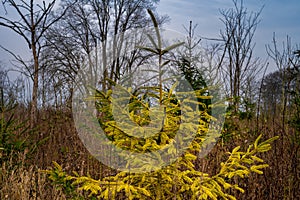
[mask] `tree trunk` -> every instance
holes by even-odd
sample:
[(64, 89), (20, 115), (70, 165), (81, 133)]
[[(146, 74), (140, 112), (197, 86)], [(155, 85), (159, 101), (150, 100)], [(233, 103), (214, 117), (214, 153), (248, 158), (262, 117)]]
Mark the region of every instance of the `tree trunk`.
[(37, 122), (37, 116), (38, 92), (38, 86), (39, 72), (38, 74), (39, 69), (38, 54), (37, 56), (36, 46), (34, 42), (33, 41), (31, 48), (32, 48), (32, 52), (34, 60), (34, 69), (33, 80), (32, 97), (31, 105), (30, 118), (30, 124), (31, 128), (33, 128)]

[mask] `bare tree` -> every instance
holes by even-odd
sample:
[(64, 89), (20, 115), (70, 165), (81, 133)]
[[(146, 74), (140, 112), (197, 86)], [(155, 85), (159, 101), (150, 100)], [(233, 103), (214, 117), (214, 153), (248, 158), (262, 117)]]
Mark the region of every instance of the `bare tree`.
[(277, 83), (273, 81), (273, 86), (269, 85), (267, 86), (277, 88), (276, 95), (277, 105), (281, 106), (280, 107), (280, 112), (282, 119), (282, 127), (284, 131), (285, 129), (287, 109), (287, 106), (290, 101), (291, 97), (289, 91), (291, 91), (295, 77), (293, 77), (298, 75), (294, 75), (298, 68), (298, 63), (299, 61), (295, 53), (297, 48), (292, 46), (291, 38), (288, 36), (286, 37), (286, 41), (283, 42), (281, 48), (278, 46), (275, 33), (274, 32), (272, 43), (272, 45), (267, 45), (266, 48), (268, 54), (275, 63), (278, 70), (274, 72), (272, 78), (277, 79)]
[(37, 118), (38, 97), (39, 79), (39, 58), (41, 50), (43, 46), (43, 37), (48, 28), (56, 22), (63, 16), (65, 12), (64, 12), (58, 17), (49, 19), (50, 14), (53, 10), (56, 0), (52, 0), (51, 2), (47, 4), (43, 0), (43, 4), (36, 4), (34, 0), (27, 1), (23, 0), (18, 1), (14, 0), (3, 0), (2, 2), (4, 6), (12, 9), (16, 11), (20, 19), (18, 20), (11, 19), (5, 16), (0, 16), (0, 26), (8, 28), (16, 33), (22, 37), (26, 42), (28, 46), (31, 51), (33, 62), (33, 71), (31, 75), (31, 78), (33, 82), (31, 107), (30, 116), (31, 126), (33, 127), (36, 122)]
[(222, 16), (221, 20), (225, 26), (225, 30), (221, 31), (221, 35), (224, 41), (226, 41), (226, 47), (227, 64), (223, 63), (223, 67), (224, 77), (226, 81), (229, 85), (229, 95), (233, 100), (232, 105), (235, 112), (239, 110), (239, 99), (241, 95), (241, 87), (250, 77), (254, 77), (261, 69), (259, 66), (259, 59), (253, 57), (253, 50), (255, 45), (253, 43), (253, 39), (257, 26), (260, 21), (259, 16), (262, 10), (262, 9), (255, 13), (249, 13), (244, 6), (243, 0), (233, 0), (234, 7), (230, 9), (220, 11)]
[[(69, 84), (69, 97), (72, 97), (72, 82), (74, 83), (75, 77), (81, 75), (77, 72), (86, 68), (99, 77), (95, 82), (100, 85), (100, 89), (104, 91), (111, 87), (109, 80), (117, 82), (124, 73), (129, 73), (134, 70), (135, 66), (141, 65), (145, 57), (140, 53), (141, 49), (130, 49), (129, 46), (141, 45), (142, 38), (131, 39), (135, 37), (134, 30), (147, 27), (152, 22), (146, 13), (147, 9), (155, 10), (156, 0), (135, 0), (131, 1), (125, 0), (90, 0), (84, 1), (62, 0), (60, 9), (65, 10), (65, 7), (70, 7), (62, 19), (48, 30), (46, 35), (47, 41), (47, 45), (43, 52), (47, 61), (48, 68), (47, 72), (49, 77), (53, 77), (58, 82), (62, 82), (64, 86)], [(166, 17), (159, 17), (159, 24), (163, 23)], [(61, 89), (57, 88), (58, 92)]]

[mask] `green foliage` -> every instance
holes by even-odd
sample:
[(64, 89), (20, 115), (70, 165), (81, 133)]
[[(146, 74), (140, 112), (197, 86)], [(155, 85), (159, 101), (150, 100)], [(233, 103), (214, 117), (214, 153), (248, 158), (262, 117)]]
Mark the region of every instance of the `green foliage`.
[(231, 111), (234, 111), (229, 109), (231, 108), (228, 108), (225, 115), (225, 120), (223, 126), (223, 127), (220, 138), (222, 141), (223, 142), (227, 142), (231, 140), (233, 140), (240, 136), (241, 130), (239, 123), (242, 121), (240, 114)]
[(56, 162), (53, 169), (45, 171), (49, 176), (53, 183), (62, 188), (69, 194), (77, 187), (77, 191), (87, 191), (91, 197), (96, 197), (99, 199), (115, 199), (118, 195), (123, 194), (129, 199), (175, 199), (209, 199), (237, 199), (229, 193), (230, 189), (238, 190), (243, 193), (245, 190), (238, 185), (232, 184), (230, 180), (237, 177), (243, 178), (247, 177), (252, 173), (264, 174), (262, 170), (269, 166), (256, 154), (271, 150), (271, 143), (279, 137), (271, 138), (260, 143), (261, 135), (251, 144), (245, 152), (240, 150), (239, 146), (233, 149), (232, 152), (228, 152), (229, 156), (226, 162), (222, 162), (219, 172), (215, 175), (211, 175), (198, 171), (194, 169), (194, 163), (197, 157), (189, 151), (174, 163), (158, 171), (140, 174), (129, 173), (125, 172), (120, 172), (116, 175), (107, 177), (101, 180), (96, 180), (88, 176), (79, 176), (76, 172), (74, 176), (67, 175)]
[(65, 194), (67, 198), (78, 199), (83, 199), (83, 196), (79, 193), (76, 190), (75, 184), (73, 182), (73, 178), (63, 171), (62, 167), (57, 163), (55, 162), (53, 162), (54, 168), (51, 170), (41, 170), (40, 172), (49, 174), (49, 177), (48, 177), (52, 182), (52, 184), (56, 186), (57, 189), (62, 190)]
[(289, 124), (293, 127), (295, 128), (295, 134), (293, 138), (291, 139), (293, 139), (295, 143), (300, 144), (300, 91), (296, 89), (294, 89), (296, 90), (291, 92), (292, 98), (292, 107), (294, 110), (292, 118), (289, 120)]
[[(204, 78), (203, 79), (203, 75), (204, 73), (195, 66), (192, 65), (192, 58), (185, 58), (183, 57), (177, 62), (179, 69), (182, 73), (185, 79), (190, 83), (192, 88), (195, 90), (202, 91), (202, 95), (209, 95), (207, 91), (207, 87), (208, 87)], [(212, 103), (210, 98), (206, 99), (202, 99), (200, 98), (197, 100), (203, 104), (198, 105), (200, 110), (204, 110), (209, 107)], [(179, 87), (183, 87), (182, 89), (184, 89), (184, 87), (179, 85)]]
[(239, 118), (242, 120), (246, 119), (248, 120), (252, 119), (255, 115), (255, 110), (256, 104), (251, 102), (249, 99), (246, 99), (244, 97), (242, 103), (243, 109), (238, 112), (239, 114)]
[(1, 157), (0, 163), (7, 161), (12, 159), (15, 165), (19, 154), (19, 153), (24, 151), (28, 144), (27, 138), (22, 137), (23, 133), (24, 135), (28, 129), (25, 124), (25, 122), (17, 122), (14, 116), (14, 112), (16, 109), (17, 104), (11, 99), (4, 99), (4, 93), (3, 88), (1, 88), (0, 93), (0, 149), (0, 159)]
[[(221, 136), (222, 141), (226, 142), (239, 136), (242, 131), (240, 127), (240, 123), (244, 120), (250, 120), (254, 117), (255, 113), (255, 107), (256, 107), (255, 103), (251, 103), (251, 102), (243, 98), (241, 102), (241, 98), (237, 97), (234, 98), (230, 99), (229, 100), (230, 104), (227, 108), (224, 125), (223, 126), (223, 130)], [(238, 110), (235, 110), (235, 105), (237, 104), (233, 102), (240, 102), (238, 103), (242, 108)]]
[[(54, 168), (44, 171), (56, 186), (61, 188), (71, 197), (78, 197), (81, 191), (88, 193), (89, 198), (108, 199), (150, 199), (235, 199), (235, 197), (229, 194), (230, 190), (245, 191), (238, 185), (230, 183), (232, 179), (237, 177), (244, 178), (253, 173), (263, 174), (263, 169), (269, 166), (256, 154), (270, 150), (271, 144), (277, 137), (272, 138), (260, 143), (261, 134), (256, 140), (246, 151), (240, 151), (240, 147), (234, 148), (225, 162), (221, 164), (218, 174), (212, 175), (196, 170), (195, 165), (196, 159), (206, 145), (216, 141), (216, 134), (208, 129), (217, 121), (208, 113), (208, 108), (200, 111), (196, 108), (201, 104), (198, 99), (209, 99), (209, 96), (203, 96), (201, 89), (190, 92), (173, 92), (178, 83), (174, 82), (170, 88), (164, 90), (163, 83), (164, 67), (168, 66), (168, 61), (164, 61), (162, 55), (177, 47), (180, 43), (162, 49), (160, 35), (154, 15), (149, 11), (155, 27), (157, 43), (153, 37), (148, 35), (153, 47), (139, 47), (158, 56), (158, 87), (141, 87), (134, 90), (115, 85), (114, 91), (110, 90), (106, 92), (96, 91), (95, 97), (90, 97), (96, 101), (96, 106), (100, 115), (99, 123), (109, 139), (114, 145), (124, 150), (124, 159), (126, 154), (137, 153), (142, 154), (151, 153), (155, 161), (142, 157), (125, 160), (127, 167), (131, 169), (139, 168), (145, 173), (133, 173), (121, 171), (114, 175), (108, 176), (100, 180), (96, 180), (89, 176), (81, 176), (75, 172), (71, 175), (66, 174), (60, 165), (54, 162)], [(168, 156), (173, 157), (181, 150), (176, 147), (191, 141), (180, 157), (176, 157), (167, 165), (163, 165), (164, 161), (161, 155), (157, 152), (169, 146), (166, 150)], [(147, 133), (147, 126), (153, 122), (162, 121), (162, 126), (157, 129), (151, 126)], [(118, 115), (113, 115), (113, 107), (118, 108)], [(184, 133), (178, 140), (176, 136), (180, 130)], [(141, 134), (139, 138), (129, 134), (134, 132)], [(153, 102), (158, 102), (156, 106), (163, 109), (156, 111)], [(123, 102), (129, 102), (126, 106), (122, 107)], [(194, 95), (195, 99), (189, 98)]]

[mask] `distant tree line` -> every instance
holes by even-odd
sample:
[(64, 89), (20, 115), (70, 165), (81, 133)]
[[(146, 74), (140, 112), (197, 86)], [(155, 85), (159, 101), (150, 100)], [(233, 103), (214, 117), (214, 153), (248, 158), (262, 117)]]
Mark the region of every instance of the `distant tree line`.
[[(35, 123), (37, 116), (37, 109), (52, 106), (59, 108), (71, 105), (72, 95), (75, 79), (80, 70), (87, 69), (96, 74), (96, 69), (102, 70), (94, 82), (98, 84), (99, 89), (106, 91), (113, 87), (112, 82), (118, 82), (124, 75), (135, 71), (140, 66), (147, 63), (147, 57), (137, 47), (132, 51), (127, 51), (134, 45), (144, 45), (143, 36), (132, 34), (136, 29), (149, 27), (151, 22), (150, 18), (146, 13), (148, 9), (152, 10), (156, 16), (159, 28), (168, 20), (168, 16), (160, 16), (154, 12), (159, 0), (108, 0), (88, 0), (84, 1), (72, 0), (61, 0), (58, 8), (54, 10), (54, 5), (59, 2), (53, 0), (48, 3), (35, 4), (33, 0), (27, 1), (2, 0), (6, 12), (16, 11), (20, 21), (16, 21), (5, 15), (0, 16), (0, 26), (11, 29), (22, 37), (26, 42), (32, 54), (30, 62), (25, 60), (4, 47), (1, 47), (12, 54), (23, 74), (27, 75), (32, 81), (31, 97), (29, 101), (31, 113), (31, 123)], [(228, 99), (230, 111), (234, 113), (247, 113), (251, 116), (264, 111), (277, 112), (276, 106), (280, 105), (280, 112), (285, 111), (291, 99), (290, 90), (296, 87), (296, 79), (299, 67), (299, 50), (293, 48), (289, 38), (282, 53), (278, 50), (275, 37), (272, 45), (267, 45), (267, 52), (278, 68), (276, 72), (265, 76), (262, 80), (257, 80), (257, 75), (267, 68), (260, 58), (254, 57), (254, 35), (260, 20), (261, 9), (257, 12), (249, 12), (244, 5), (243, 1), (233, 0), (233, 8), (219, 10), (224, 28), (220, 32), (220, 39), (208, 39), (212, 41), (206, 46), (202, 45), (202, 38), (195, 35), (195, 30), (197, 26), (190, 23), (186, 30), (187, 37), (184, 45), (180, 47), (177, 53), (169, 57), (171, 65), (175, 65), (178, 69), (190, 83), (194, 89), (206, 88), (210, 85), (225, 84), (225, 94)], [(256, 111), (258, 100), (263, 105), (260, 111)], [(19, 81), (16, 87), (26, 87)], [(26, 94), (21, 96), (23, 98), (27, 98)]]

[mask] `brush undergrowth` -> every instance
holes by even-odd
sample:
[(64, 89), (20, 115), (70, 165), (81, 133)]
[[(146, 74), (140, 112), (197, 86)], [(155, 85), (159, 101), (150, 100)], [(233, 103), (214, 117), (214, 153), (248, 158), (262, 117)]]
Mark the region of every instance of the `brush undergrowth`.
[[(204, 106), (199, 99), (209, 99), (214, 97), (201, 95), (204, 91), (181, 92), (176, 90), (177, 82), (170, 84), (167, 90), (164, 75), (170, 61), (164, 59), (168, 53), (183, 43), (178, 43), (162, 49), (161, 35), (154, 15), (149, 11), (154, 25), (157, 42), (153, 36), (148, 35), (149, 40), (152, 47), (137, 47), (157, 56), (157, 69), (150, 71), (156, 74), (159, 85), (136, 88), (136, 90), (115, 85), (121, 95), (113, 95), (112, 89), (106, 92), (96, 91), (94, 96), (89, 99), (94, 99), (98, 112), (102, 114), (99, 123), (107, 137), (114, 145), (124, 150), (120, 155), (124, 158), (125, 166), (132, 171), (120, 171), (113, 175), (97, 180), (88, 175), (82, 177), (76, 172), (72, 175), (67, 174), (59, 164), (54, 161), (54, 167), (44, 171), (55, 186), (61, 189), (70, 198), (83, 200), (86, 194), (91, 199), (221, 199), (237, 199), (229, 193), (233, 190), (245, 191), (238, 184), (232, 184), (232, 179), (249, 177), (251, 173), (263, 174), (262, 170), (269, 166), (257, 154), (271, 150), (271, 144), (277, 137), (261, 142), (261, 134), (245, 151), (241, 151), (239, 146), (228, 152), (228, 157), (226, 161), (221, 163), (219, 171), (215, 174), (208, 174), (195, 169), (195, 161), (202, 150), (208, 144), (216, 142), (216, 134), (209, 131), (211, 124), (217, 123), (215, 118), (208, 113), (209, 108), (215, 105)], [(151, 127), (148, 132), (146, 127), (154, 121), (162, 121), (162, 125), (158, 132), (148, 137), (135, 137), (129, 134), (133, 132), (147, 133), (155, 128)], [(161, 150), (165, 151), (170, 158), (169, 164), (164, 166), (165, 154), (156, 153)], [(152, 158), (142, 156), (131, 159), (130, 154), (151, 154)], [(191, 141), (189, 145), (184, 148), (180, 157), (176, 156), (187, 141)], [(113, 112), (113, 106), (117, 107), (119, 111), (118, 121)], [(160, 110), (153, 110), (153, 101)], [(120, 106), (125, 101), (130, 103), (125, 107)], [(183, 134), (179, 137), (175, 136), (179, 132)], [(197, 110), (200, 104), (204, 109)], [(139, 174), (134, 170), (139, 168)], [(194, 99), (189, 97), (194, 95)], [(134, 123), (130, 123), (128, 119)]]

